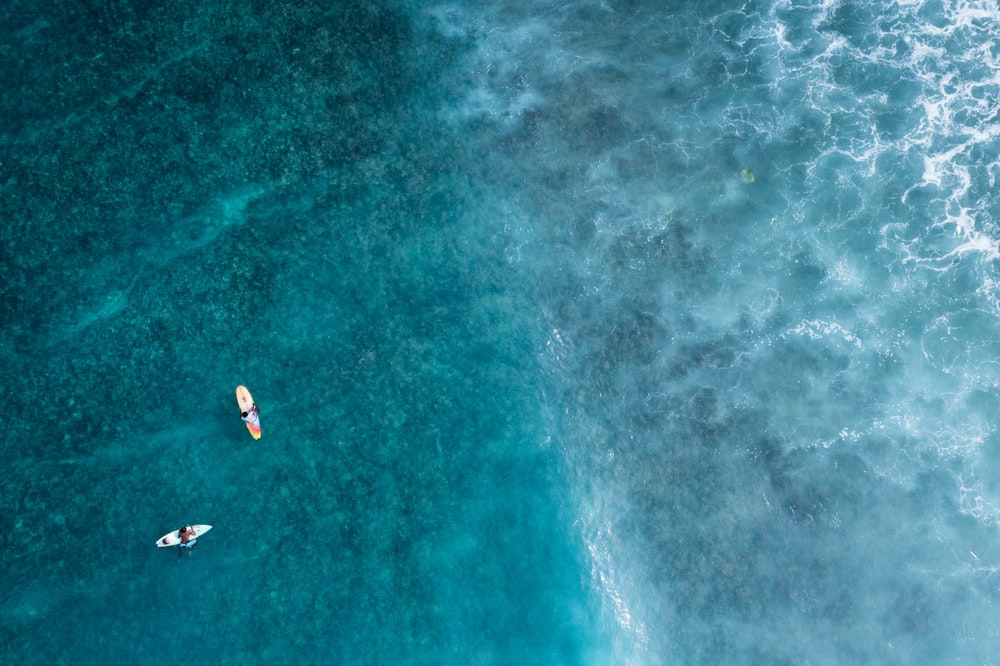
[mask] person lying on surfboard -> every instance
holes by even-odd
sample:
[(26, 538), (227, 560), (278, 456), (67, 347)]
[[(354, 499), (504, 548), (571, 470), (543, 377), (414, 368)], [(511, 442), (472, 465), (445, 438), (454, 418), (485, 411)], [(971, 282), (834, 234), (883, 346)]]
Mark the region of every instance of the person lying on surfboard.
[(178, 535), (180, 538), (180, 542), (178, 545), (178, 558), (180, 558), (184, 550), (188, 548), (188, 553), (190, 554), (197, 543), (196, 535), (193, 527), (189, 526), (183, 526), (178, 531)]
[(254, 403), (249, 411), (241, 412), (241, 416), (242, 420), (252, 425), (258, 424), (259, 420), (259, 410), (255, 403)]

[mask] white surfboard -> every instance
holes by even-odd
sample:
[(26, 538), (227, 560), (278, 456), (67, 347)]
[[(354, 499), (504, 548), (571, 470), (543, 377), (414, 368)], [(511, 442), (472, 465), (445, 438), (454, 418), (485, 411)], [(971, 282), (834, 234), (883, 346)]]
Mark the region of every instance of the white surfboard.
[[(160, 547), (178, 546), (180, 543), (179, 529), (163, 535), (160, 539), (157, 540), (156, 545)], [(207, 532), (212, 529), (212, 525), (192, 525), (195, 534), (195, 538), (198, 538)]]

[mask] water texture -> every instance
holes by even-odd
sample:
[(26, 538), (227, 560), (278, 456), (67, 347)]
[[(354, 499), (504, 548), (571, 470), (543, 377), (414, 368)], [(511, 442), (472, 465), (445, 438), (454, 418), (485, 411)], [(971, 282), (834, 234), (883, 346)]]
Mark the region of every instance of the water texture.
[[(14, 663), (150, 663), (187, 658), (222, 664), (990, 664), (1000, 645), (994, 608), (1000, 600), (1000, 440), (993, 416), (1000, 392), (997, 194), (1000, 12), (990, 2), (721, 2), (189, 3), (149, 6), (116, 1), (38, 5), (15, 1), (1, 9), (0, 284), (5, 440), (1, 450), (0, 661)], [(158, 535), (188, 522), (214, 524), (190, 558), (152, 546)], [(262, 411), (263, 440), (253, 442), (236, 413), (235, 385), (248, 385)]]

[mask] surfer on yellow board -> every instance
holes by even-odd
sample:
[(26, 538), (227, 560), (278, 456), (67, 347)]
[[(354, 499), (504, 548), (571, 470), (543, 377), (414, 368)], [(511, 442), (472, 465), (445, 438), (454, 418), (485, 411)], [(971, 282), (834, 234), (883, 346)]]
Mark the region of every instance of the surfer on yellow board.
[(252, 432), (256, 433), (260, 433), (259, 414), (259, 410), (255, 403), (254, 403), (248, 411), (241, 412), (241, 417), (243, 421), (247, 423)]
[(261, 427), (259, 417), (260, 412), (248, 389), (241, 385), (236, 387), (236, 396), (242, 419), (245, 422), (250, 433), (255, 440), (259, 440), (261, 436)]

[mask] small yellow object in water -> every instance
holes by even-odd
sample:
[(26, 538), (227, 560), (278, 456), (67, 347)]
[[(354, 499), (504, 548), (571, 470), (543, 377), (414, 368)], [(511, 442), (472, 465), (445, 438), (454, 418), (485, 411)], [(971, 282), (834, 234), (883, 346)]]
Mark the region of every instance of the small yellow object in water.
[(740, 171), (740, 176), (743, 182), (747, 184), (751, 184), (755, 182), (755, 174), (750, 168), (745, 168)]

